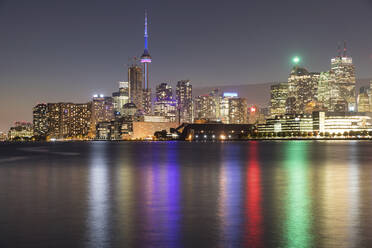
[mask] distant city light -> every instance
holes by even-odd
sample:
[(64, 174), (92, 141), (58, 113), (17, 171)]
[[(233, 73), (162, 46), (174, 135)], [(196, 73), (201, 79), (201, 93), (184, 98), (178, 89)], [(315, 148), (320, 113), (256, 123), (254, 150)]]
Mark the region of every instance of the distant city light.
[(93, 97), (96, 98), (99, 96), (96, 94), (94, 94)]
[(238, 93), (234, 92), (224, 92), (223, 95), (225, 97), (238, 97)]
[(105, 96), (102, 94), (100, 94), (101, 99), (103, 97)]
[(292, 60), (294, 64), (298, 64), (300, 61), (300, 57), (296, 56), (292, 59)]
[(251, 107), (250, 110), (250, 112), (256, 112), (256, 108), (255, 107)]

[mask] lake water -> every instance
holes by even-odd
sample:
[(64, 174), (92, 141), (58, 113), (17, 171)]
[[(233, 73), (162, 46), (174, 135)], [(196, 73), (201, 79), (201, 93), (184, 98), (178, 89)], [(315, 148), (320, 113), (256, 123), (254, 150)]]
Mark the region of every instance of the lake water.
[(182, 142), (117, 142), (23, 143), (0, 144), (0, 247), (372, 247), (372, 141), (253, 141), (249, 142), (194, 143)]

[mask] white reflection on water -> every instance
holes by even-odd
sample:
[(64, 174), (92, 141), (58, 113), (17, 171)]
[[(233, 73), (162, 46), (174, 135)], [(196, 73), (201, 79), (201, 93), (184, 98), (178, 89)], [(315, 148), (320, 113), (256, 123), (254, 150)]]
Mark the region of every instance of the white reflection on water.
[(234, 247), (240, 245), (241, 228), (243, 221), (241, 217), (242, 213), (242, 184), (241, 180), (242, 176), (242, 167), (237, 157), (241, 156), (241, 146), (234, 146), (230, 145), (224, 150), (223, 159), (221, 165), (219, 181), (219, 193), (220, 191), (218, 206), (219, 204), (219, 211), (221, 227), (221, 239), (223, 242), (220, 247)]
[(348, 218), (349, 228), (348, 232), (349, 234), (348, 247), (359, 247), (357, 242), (358, 240), (359, 232), (358, 228), (359, 224), (359, 196), (360, 190), (359, 192), (360, 187), (359, 182), (359, 166), (357, 158), (357, 154), (358, 144), (354, 141), (349, 147), (349, 179), (348, 181), (349, 185), (348, 189), (350, 206), (349, 207), (349, 214)]
[(89, 194), (88, 203), (89, 207), (88, 226), (88, 237), (90, 242), (89, 246), (96, 247), (108, 247), (108, 222), (107, 218), (108, 214), (108, 189), (109, 185), (108, 174), (108, 170), (105, 158), (107, 157), (105, 143), (92, 143), (91, 160), (89, 170)]

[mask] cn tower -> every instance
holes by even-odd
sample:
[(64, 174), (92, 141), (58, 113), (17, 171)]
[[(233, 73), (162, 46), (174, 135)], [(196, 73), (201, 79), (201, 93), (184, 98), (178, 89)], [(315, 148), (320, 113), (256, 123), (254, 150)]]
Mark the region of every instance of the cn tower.
[(144, 109), (145, 113), (150, 113), (151, 111), (151, 90), (149, 86), (149, 64), (152, 62), (151, 57), (148, 50), (148, 42), (147, 21), (147, 12), (145, 9), (145, 15), (144, 36), (144, 51), (141, 57), (141, 63), (143, 63), (144, 69), (144, 86), (143, 90), (144, 92), (143, 97)]

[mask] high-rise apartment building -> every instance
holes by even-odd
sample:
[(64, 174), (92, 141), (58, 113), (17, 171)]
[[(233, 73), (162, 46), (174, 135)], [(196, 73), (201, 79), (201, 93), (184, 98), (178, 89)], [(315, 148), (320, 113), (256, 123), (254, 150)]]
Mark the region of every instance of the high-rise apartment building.
[(79, 139), (88, 137), (89, 133), (91, 129), (91, 110), (92, 108), (91, 103), (76, 104), (72, 103), (47, 103), (48, 129), (48, 138), (65, 139)]
[(94, 95), (92, 101), (92, 106), (91, 104), (92, 109), (91, 112), (91, 125), (92, 123), (91, 129), (93, 134), (95, 134), (96, 125), (100, 122), (105, 122), (110, 121), (114, 119), (114, 102), (112, 97), (106, 97), (102, 95)]
[(154, 110), (154, 114), (157, 116), (163, 116), (171, 122), (175, 122), (176, 120), (177, 101), (173, 98), (173, 93), (172, 88), (169, 84), (165, 83), (162, 83), (156, 87), (156, 100)]
[(229, 124), (243, 124), (247, 123), (247, 113), (248, 109), (246, 99), (242, 98), (230, 98), (229, 101)]
[(283, 83), (279, 83), (274, 85), (271, 85), (270, 90), (270, 114), (271, 116), (280, 115), (284, 115), (286, 112), (286, 103), (288, 96), (288, 83), (284, 82)]
[(219, 114), (221, 122), (227, 124), (229, 124), (229, 99), (238, 97), (238, 93), (234, 92), (224, 92), (222, 95), (220, 102)]
[(176, 93), (176, 97), (178, 109), (179, 118), (181, 123), (192, 123), (193, 117), (193, 110), (192, 105), (193, 107), (192, 94), (192, 86), (190, 82), (190, 80), (182, 80), (177, 82)]
[(211, 121), (220, 121), (220, 114), (221, 96), (219, 95), (219, 91), (220, 90), (216, 89), (210, 93), (206, 95), (197, 96), (194, 100), (194, 111), (195, 109), (194, 119), (205, 119)]
[(34, 135), (37, 136), (42, 137), (46, 137), (48, 133), (48, 125), (47, 108), (47, 104), (41, 103), (43, 104), (37, 104), (33, 109), (33, 125)]

